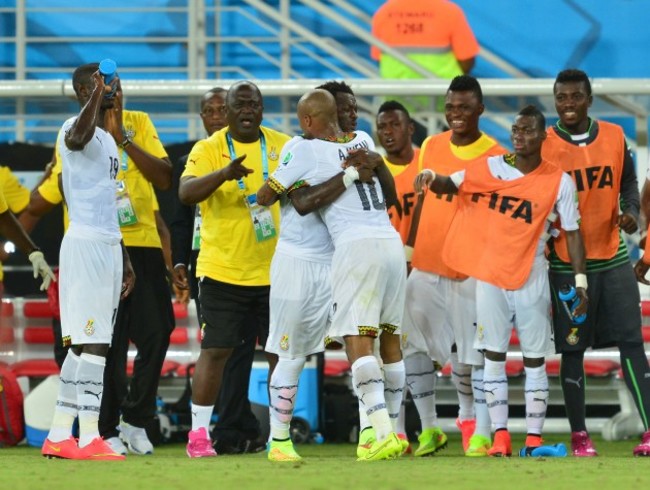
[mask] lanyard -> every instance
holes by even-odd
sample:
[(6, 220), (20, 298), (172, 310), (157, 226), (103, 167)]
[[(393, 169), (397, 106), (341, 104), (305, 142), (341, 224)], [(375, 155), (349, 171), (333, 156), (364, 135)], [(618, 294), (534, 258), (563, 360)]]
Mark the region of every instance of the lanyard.
[[(260, 131), (259, 137), (261, 149), (262, 159), (263, 180), (266, 181), (268, 177), (268, 159), (266, 149), (266, 143), (264, 134)], [(234, 160), (236, 158), (236, 154), (230, 133), (226, 131), (226, 138), (229, 150), (231, 160)], [(245, 190), (245, 185), (242, 178), (238, 180), (238, 185), (241, 190)]]

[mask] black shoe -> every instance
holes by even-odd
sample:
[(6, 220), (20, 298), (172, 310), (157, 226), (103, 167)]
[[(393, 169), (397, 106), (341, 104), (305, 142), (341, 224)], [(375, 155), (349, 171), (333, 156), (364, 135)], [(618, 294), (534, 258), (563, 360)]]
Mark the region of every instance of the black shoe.
[(233, 454), (256, 453), (260, 452), (266, 449), (266, 443), (257, 439), (253, 440), (249, 439), (245, 439), (236, 441), (225, 440), (221, 439), (214, 442), (213, 446), (217, 453), (221, 455)]

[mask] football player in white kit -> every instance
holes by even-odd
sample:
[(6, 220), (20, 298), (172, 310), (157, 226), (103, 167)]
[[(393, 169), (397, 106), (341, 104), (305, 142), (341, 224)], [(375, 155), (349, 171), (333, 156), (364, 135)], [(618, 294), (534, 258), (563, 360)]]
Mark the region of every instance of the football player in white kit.
[[(269, 206), (279, 199), (281, 207), (281, 222), (279, 239), (271, 265), (270, 318), (269, 336), (264, 350), (278, 355), (279, 359), (270, 379), (270, 415), (271, 429), (268, 453), (268, 460), (281, 462), (300, 461), (301, 457), (296, 453), (290, 438), (289, 428), (295, 404), (299, 378), (307, 357), (312, 354), (323, 352), (326, 332), (330, 324), (331, 303), (331, 264), (334, 248), (328, 231), (319, 214), (310, 212), (316, 209), (313, 203), (299, 202), (295, 208), (292, 202), (292, 191), (305, 185), (304, 181), (295, 181), (293, 169), (303, 161), (308, 165), (314, 165), (314, 146), (323, 151), (322, 158), (330, 158), (340, 166), (339, 151), (346, 151), (344, 143), (315, 139), (333, 132), (344, 134), (337, 127), (315, 128), (308, 135), (295, 137), (283, 147), (278, 168), (257, 193), (258, 204)], [(342, 178), (344, 174), (341, 168), (339, 173), (327, 184), (325, 200), (319, 199), (318, 204), (331, 203), (345, 191)], [(301, 102), (298, 107), (299, 118), (309, 117), (306, 102)], [(373, 170), (361, 169), (366, 181), (372, 182)]]
[(505, 368), (507, 351), (513, 324), (518, 334), (526, 374), (525, 395), (527, 435), (525, 447), (534, 448), (542, 445), (541, 433), (545, 419), (549, 389), (544, 357), (554, 352), (551, 322), (551, 298), (544, 250), (551, 226), (559, 216), (560, 226), (566, 231), (569, 242), (569, 253), (581, 302), (575, 312), (576, 316), (587, 311), (585, 252), (579, 228), (580, 216), (578, 212), (575, 183), (554, 163), (541, 158), (541, 146), (546, 137), (544, 116), (535, 106), (527, 106), (517, 114), (510, 134), (514, 150), (512, 154), (487, 157), (447, 177), (425, 169), (415, 180), (416, 192), (425, 189), (444, 194), (458, 193), (459, 204), (443, 247), (443, 260), (453, 269), (477, 278), (477, 329), (474, 347), (485, 352), (484, 390), (495, 436), (487, 455), (501, 457), (513, 454), (508, 429), (508, 382)]
[[(122, 244), (117, 215), (115, 178), (120, 166), (115, 140), (103, 129), (105, 112), (112, 109), (111, 87), (104, 84), (103, 78), (97, 70), (93, 75), (94, 88), (77, 83), (86, 64), (74, 70), (73, 85), (82, 109), (79, 114), (64, 123), (57, 142), (62, 159), (62, 187), (68, 208), (70, 224), (61, 244), (60, 257), (60, 280), (59, 284), (63, 341), (71, 346), (61, 370), (59, 390), (52, 426), (42, 448), (42, 454), (47, 457), (92, 460), (123, 460), (124, 456), (117, 453), (99, 436), (98, 421), (103, 389), (103, 375), (106, 355), (111, 341), (114, 320), (120, 297), (126, 297), (132, 290), (135, 279), (128, 255)], [(72, 426), (77, 414), (79, 418), (79, 442), (72, 435)]]
[[(344, 339), (348, 358), (351, 363), (354, 388), (374, 427), (377, 440), (361, 460), (373, 460), (395, 458), (401, 454), (403, 447), (395, 432), (394, 424), (400, 409), (405, 374), (399, 342), (399, 330), (403, 313), (406, 273), (403, 249), (399, 236), (391, 226), (386, 209), (385, 191), (391, 199), (395, 198), (394, 183), (380, 156), (374, 152), (373, 140), (364, 132), (342, 133), (338, 127), (335, 100), (328, 92), (317, 89), (306, 94), (300, 99), (298, 115), (306, 139), (318, 136), (305, 145), (303, 156), (286, 164), (287, 182), (304, 182), (308, 184), (292, 191), (292, 199), (298, 207), (304, 198), (317, 207), (333, 241), (335, 249), (332, 260), (332, 287), (333, 317), (328, 336)], [(367, 168), (375, 168), (371, 183), (361, 183), (359, 174)], [(374, 339), (380, 337), (380, 352), (383, 362), (383, 374), (374, 352)], [(341, 195), (329, 205), (332, 189), (337, 189)], [(352, 162), (362, 166), (361, 171), (355, 167)]]

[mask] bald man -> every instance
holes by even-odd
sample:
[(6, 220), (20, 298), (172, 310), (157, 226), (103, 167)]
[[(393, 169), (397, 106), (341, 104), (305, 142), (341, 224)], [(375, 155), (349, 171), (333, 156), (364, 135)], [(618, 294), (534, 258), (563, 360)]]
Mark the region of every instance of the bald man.
[[(301, 251), (308, 250), (312, 262), (322, 257), (322, 242), (312, 242), (312, 228), (306, 234), (299, 221), (290, 221), (318, 207), (320, 213), (308, 216), (312, 223), (324, 224), (335, 248), (332, 257), (331, 286), (334, 309), (329, 336), (344, 339), (356, 392), (376, 432), (376, 442), (358, 459), (367, 461), (396, 458), (401, 455), (403, 448), (393, 424), (400, 407), (405, 374), (399, 343), (399, 331), (403, 309), (406, 272), (401, 240), (391, 225), (386, 210), (386, 201), (395, 199), (394, 183), (381, 157), (374, 150), (374, 144), (369, 135), (361, 131), (344, 133), (337, 123), (335, 99), (328, 92), (318, 89), (304, 95), (298, 103), (298, 116), (303, 133), (303, 137), (295, 138), (285, 147), (280, 166), (258, 193), (258, 203), (265, 204), (273, 203), (277, 196), (287, 195), (290, 201), (283, 208), (282, 232), (274, 260), (292, 274), (284, 280), (295, 286), (297, 248), (289, 246), (300, 241)], [(271, 382), (271, 413), (290, 414), (293, 407), (285, 405), (295, 397), (299, 368), (283, 379), (279, 379), (277, 367)], [(278, 356), (294, 359), (291, 336), (280, 337)], [(272, 288), (282, 289), (286, 304), (293, 300), (292, 288), (282, 283), (275, 285), (272, 272)], [(383, 374), (374, 355), (374, 340), (379, 337), (384, 370)], [(271, 442), (271, 451), (282, 443), (287, 451), (291, 442), (287, 441)], [(296, 285), (295, 294), (305, 294), (306, 283)], [(321, 295), (325, 280), (312, 291)], [(270, 336), (266, 349), (275, 349)], [(271, 301), (271, 317), (273, 322), (275, 304)], [(275, 328), (286, 329), (288, 323)], [(293, 242), (282, 241), (285, 236)]]

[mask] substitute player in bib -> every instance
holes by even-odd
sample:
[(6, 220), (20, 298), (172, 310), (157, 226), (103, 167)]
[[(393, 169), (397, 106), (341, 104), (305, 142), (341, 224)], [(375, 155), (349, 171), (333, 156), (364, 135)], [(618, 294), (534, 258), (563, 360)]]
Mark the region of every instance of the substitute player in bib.
[[(398, 235), (392, 227), (386, 212), (386, 204), (395, 200), (393, 181), (380, 156), (372, 152), (374, 148), (371, 138), (363, 132), (357, 132), (336, 154), (338, 159), (327, 158), (314, 154), (312, 161), (293, 162), (293, 180), (303, 180), (310, 185), (292, 191), (294, 202), (309, 194), (316, 194), (335, 178), (346, 188), (334, 203), (321, 202), (320, 214), (327, 227), (335, 247), (332, 263), (332, 296), (334, 311), (329, 337), (344, 338), (347, 356), (352, 365), (353, 385), (375, 431), (377, 440), (360, 459), (367, 461), (399, 457), (404, 448), (395, 431), (394, 425), (401, 403), (404, 380), (404, 369), (399, 346), (399, 330), (403, 308), (404, 283), (406, 275), (401, 242)], [(316, 90), (304, 95), (300, 102), (318, 107), (319, 111), (301, 120), (302, 129), (309, 135), (309, 121), (321, 118), (323, 123), (333, 124), (336, 120), (336, 105), (334, 99), (324, 91)], [(373, 176), (372, 184), (359, 182), (360, 173), (353, 165), (340, 172), (343, 164), (363, 164), (365, 162), (376, 167), (377, 176)], [(380, 338), (380, 354), (383, 361), (383, 375), (374, 351), (374, 339)], [(327, 137), (339, 138), (335, 132)]]
[[(43, 456), (71, 459), (104, 460), (124, 460), (124, 456), (118, 453), (100, 436), (98, 424), (100, 408), (104, 388), (103, 375), (120, 297), (126, 297), (133, 289), (135, 278), (128, 254), (123, 245), (118, 222), (115, 191), (119, 162), (117, 147), (112, 137), (104, 128), (106, 111), (112, 109), (114, 98), (105, 96), (112, 87), (105, 86), (103, 78), (97, 70), (91, 76), (92, 85), (76, 83), (84, 65), (76, 70), (73, 76), (73, 85), (82, 109), (79, 114), (64, 123), (57, 142), (62, 162), (62, 186), (68, 208), (70, 223), (61, 245), (59, 290), (63, 339), (72, 345), (61, 368), (59, 392), (51, 428), (42, 448)], [(79, 442), (72, 435), (72, 427), (77, 414), (79, 418)]]
[(411, 227), (411, 222), (416, 206), (416, 195), (413, 189), (413, 181), (422, 168), (420, 167), (419, 148), (414, 148), (411, 141), (414, 130), (414, 125), (409, 113), (403, 105), (396, 101), (387, 101), (380, 106), (376, 119), (376, 129), (379, 142), (386, 152), (384, 161), (394, 179), (398, 202), (388, 210), (391, 222), (400, 235), (404, 244), (406, 245)]
[[(403, 344), (408, 386), (419, 414), (422, 428), (415, 456), (431, 455), (447, 445), (447, 437), (437, 423), (435, 392), (436, 384), (436, 366), (451, 361), (452, 379), (459, 398), (459, 413), (456, 423), (462, 434), (463, 448), (467, 456), (485, 456), (490, 446), (490, 422), (483, 390), (483, 355), (473, 347), (476, 324), (475, 280), (447, 265), (442, 259), (442, 246), (457, 206), (455, 194), (427, 193), (419, 197), (422, 201), (422, 209), (419, 220), (413, 220), (409, 234), (416, 237), (412, 250), (406, 248), (407, 257), (411, 255), (413, 269), (407, 281), (406, 298), (403, 332), (405, 340)], [(507, 151), (479, 129), (479, 119), (484, 110), (482, 91), (477, 79), (469, 76), (457, 76), (450, 84), (445, 99), (445, 118), (451, 130), (429, 137), (424, 141), (419, 157), (421, 166), (446, 175), (462, 170), (488, 156), (503, 154)]]
[(426, 187), (437, 193), (458, 193), (458, 209), (454, 215), (442, 251), (442, 259), (453, 269), (477, 278), (476, 299), (478, 324), (475, 347), (485, 351), (484, 390), (491, 420), (495, 431), (494, 440), (488, 452), (489, 456), (510, 456), (512, 452), (508, 429), (508, 381), (505, 368), (506, 358), (513, 323), (519, 337), (526, 375), (525, 396), (527, 433), (526, 447), (540, 447), (549, 391), (544, 357), (553, 352), (547, 263), (544, 254), (549, 228), (559, 215), (561, 225), (568, 239), (568, 252), (576, 279), (581, 303), (574, 312), (578, 316), (587, 310), (586, 282), (584, 249), (579, 228), (579, 218), (573, 181), (555, 165), (541, 157), (541, 146), (546, 137), (544, 115), (532, 105), (520, 110), (510, 131), (514, 154), (489, 157), (447, 177), (425, 169), (416, 182), (416, 189)]
[(585, 414), (584, 352), (588, 348), (618, 347), (625, 382), (636, 405), (645, 429), (641, 443), (633, 449), (634, 456), (650, 456), (650, 372), (641, 333), (640, 293), (620, 230), (630, 233), (636, 232), (639, 213), (639, 195), (634, 161), (628, 149), (622, 129), (617, 125), (592, 119), (587, 115), (593, 99), (589, 78), (583, 71), (571, 69), (559, 73), (554, 84), (555, 107), (560, 121), (548, 130), (548, 137), (543, 146), (543, 156), (554, 162), (571, 175), (576, 184), (582, 220), (581, 229), (587, 253), (587, 274), (590, 287), (591, 304), (584, 324), (578, 326), (573, 323), (560, 305), (557, 293), (563, 284), (571, 282), (565, 233), (554, 240), (550, 257), (550, 275), (554, 304), (553, 312), (556, 348), (562, 355), (560, 375), (567, 414), (572, 432), (572, 449), (575, 456), (596, 456), (597, 452), (587, 432)]

